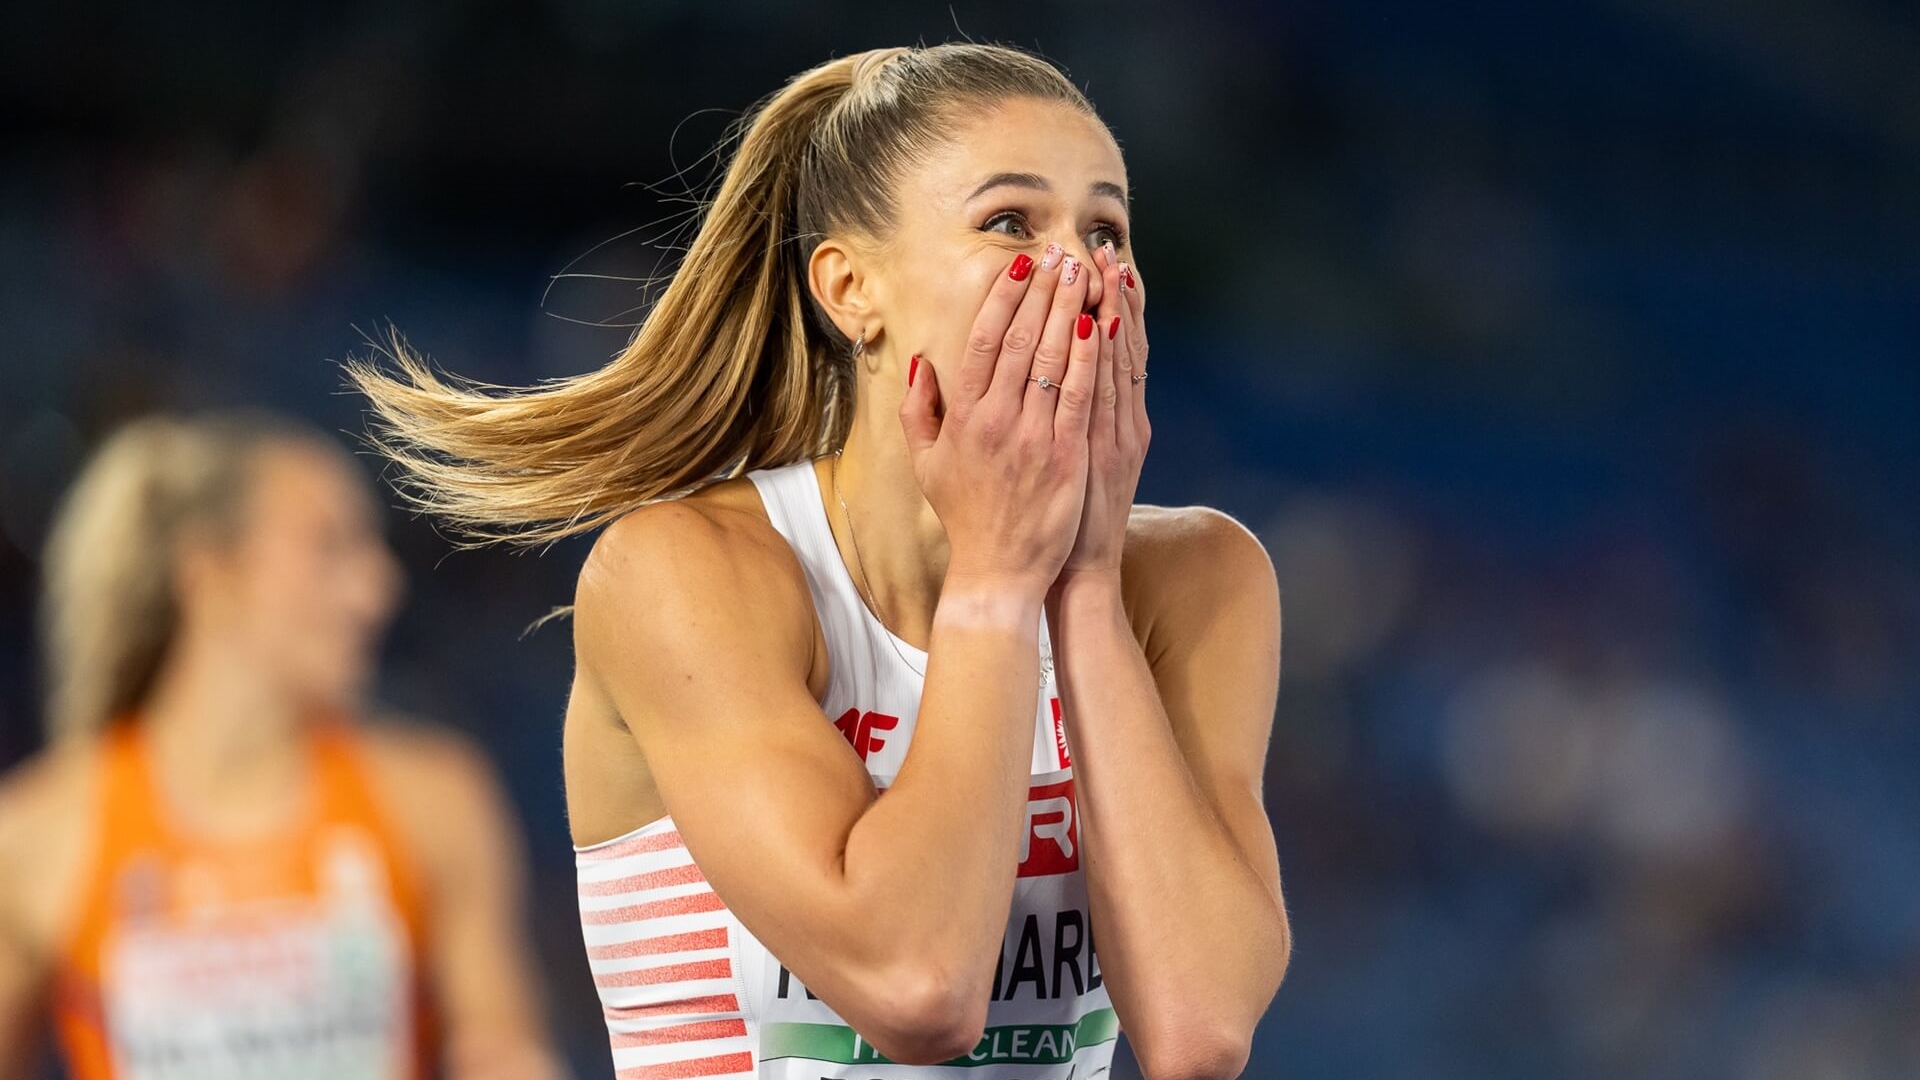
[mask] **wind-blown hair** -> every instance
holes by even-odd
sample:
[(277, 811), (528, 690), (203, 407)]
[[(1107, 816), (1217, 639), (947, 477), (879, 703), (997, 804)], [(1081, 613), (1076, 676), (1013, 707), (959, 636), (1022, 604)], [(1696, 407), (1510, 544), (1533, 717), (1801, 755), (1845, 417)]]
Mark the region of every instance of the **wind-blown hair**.
[(397, 483), (405, 499), (478, 544), (501, 541), (535, 545), (596, 528), (639, 506), (753, 468), (781, 465), (830, 451), (846, 438), (856, 386), (848, 341), (823, 314), (807, 286), (807, 261), (829, 234), (884, 238), (895, 221), (894, 192), (904, 170), (947, 139), (965, 113), (1016, 97), (1057, 101), (1097, 116), (1087, 98), (1052, 63), (1015, 48), (951, 42), (930, 47), (877, 49), (830, 61), (797, 76), (757, 105), (731, 129), (732, 158), (681, 263), (623, 352), (599, 369), (517, 390), (444, 375), (394, 333), (371, 358), (348, 361), (348, 379), (372, 403), (372, 443), (398, 466)]

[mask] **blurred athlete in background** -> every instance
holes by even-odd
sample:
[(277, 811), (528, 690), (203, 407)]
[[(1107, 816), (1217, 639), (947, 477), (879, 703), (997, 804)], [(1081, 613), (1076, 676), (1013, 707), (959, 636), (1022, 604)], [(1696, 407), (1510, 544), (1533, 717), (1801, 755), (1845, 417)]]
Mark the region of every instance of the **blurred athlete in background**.
[(360, 702), (403, 583), (360, 468), (325, 435), (262, 414), (140, 420), (114, 436), (85, 470), (55, 521), (47, 550), (44, 617), (51, 671), (50, 747), (0, 782), (0, 1077), (29, 1076), (49, 1017), (74, 1080), (414, 1078), (444, 1072), (455, 1080), (556, 1078), (522, 922), (521, 843), (493, 776), (475, 748), (448, 732), (416, 726), (361, 726)]

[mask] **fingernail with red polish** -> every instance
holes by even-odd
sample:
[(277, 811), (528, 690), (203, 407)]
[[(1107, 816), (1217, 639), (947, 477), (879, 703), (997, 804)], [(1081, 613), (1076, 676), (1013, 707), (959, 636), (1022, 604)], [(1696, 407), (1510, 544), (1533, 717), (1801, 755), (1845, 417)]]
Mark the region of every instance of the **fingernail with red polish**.
[(1131, 289), (1135, 288), (1134, 276), (1131, 269), (1130, 264), (1122, 264), (1121, 271), (1122, 284), (1124, 288)]
[(1089, 338), (1092, 334), (1094, 322), (1092, 315), (1083, 312), (1079, 317), (1076, 327), (1077, 338), (1084, 340)]
[(1024, 253), (1020, 253), (1015, 258), (1007, 273), (1011, 279), (1017, 281), (1025, 280), (1030, 273), (1033, 263), (1032, 257)]
[(1120, 324), (1120, 317), (1114, 316), (1110, 324), (1107, 335), (1110, 340), (1116, 337)]
[(911, 359), (908, 378), (908, 384), (910, 388), (913, 384), (920, 361), (920, 357), (916, 353)]

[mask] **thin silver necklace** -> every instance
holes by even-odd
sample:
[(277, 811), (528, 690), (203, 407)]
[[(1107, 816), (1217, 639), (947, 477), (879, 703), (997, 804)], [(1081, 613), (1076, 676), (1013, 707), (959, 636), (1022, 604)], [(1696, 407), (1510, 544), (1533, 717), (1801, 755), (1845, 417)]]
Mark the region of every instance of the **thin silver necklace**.
[[(904, 664), (924, 679), (926, 671), (912, 664), (900, 650), (897, 637), (886, 627), (869, 581), (849, 509), (838, 481), (838, 467), (844, 447), (834, 450), (834, 461), (830, 469), (833, 490), (843, 512), (843, 517), (854, 551), (861, 584), (865, 592), (869, 611), (886, 636), (890, 646)], [(1052, 674), (1053, 658), (1049, 649), (1040, 653), (1042, 686)]]
[(906, 666), (924, 679), (926, 671), (912, 664), (901, 651), (895, 635), (885, 625), (865, 571), (863, 558), (847, 504), (838, 481), (838, 467), (844, 448), (837, 448), (834, 453), (834, 461), (831, 467), (832, 484), (836, 498), (841, 506), (846, 527), (853, 546), (862, 586), (866, 593), (869, 610), (875, 621), (881, 628), (894, 652)]

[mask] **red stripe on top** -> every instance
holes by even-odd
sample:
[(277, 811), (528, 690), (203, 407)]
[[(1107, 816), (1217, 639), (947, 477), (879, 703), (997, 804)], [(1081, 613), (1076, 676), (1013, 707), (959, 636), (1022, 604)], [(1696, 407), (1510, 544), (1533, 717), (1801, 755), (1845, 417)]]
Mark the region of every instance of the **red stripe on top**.
[(645, 938), (611, 944), (587, 947), (589, 960), (612, 960), (633, 958), (663, 953), (727, 947), (729, 941), (727, 927)]
[(724, 959), (699, 961), (612, 972), (595, 973), (594, 980), (598, 987), (608, 988), (657, 985), (663, 983), (703, 979), (729, 978), (732, 974), (731, 961)]
[(652, 1046), (681, 1042), (706, 1040), (745, 1036), (747, 1032), (744, 1019), (725, 1019), (694, 1022), (638, 1032), (612, 1032), (611, 1037), (612, 1048), (619, 1049)]
[(723, 910), (724, 906), (717, 894), (708, 891), (639, 904), (601, 910), (583, 910), (582, 920), (585, 925), (609, 925), (654, 918)]
[(684, 846), (678, 830), (671, 830), (646, 836), (630, 837), (609, 842), (604, 846), (590, 848), (576, 853), (579, 858), (591, 861), (601, 861), (641, 854), (651, 853)]
[(620, 1080), (686, 1080), (686, 1078), (709, 1077), (727, 1073), (748, 1072), (754, 1067), (751, 1053), (742, 1052), (668, 1063), (634, 1066), (617, 1070), (616, 1077)]
[(738, 997), (734, 994), (718, 994), (643, 1005), (608, 1007), (603, 1010), (604, 1017), (610, 1022), (627, 1022), (644, 1020), (659, 1016), (695, 1013), (723, 1013), (740, 1011)]
[(706, 880), (698, 867), (692, 864), (688, 864), (611, 880), (580, 883), (579, 894), (585, 896), (605, 896), (685, 884), (704, 883)]

